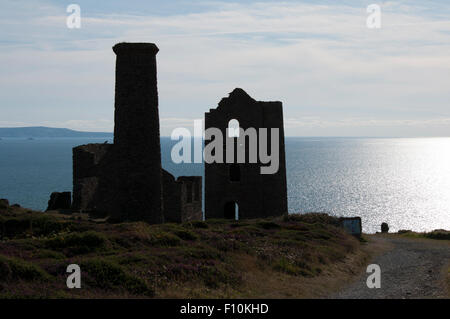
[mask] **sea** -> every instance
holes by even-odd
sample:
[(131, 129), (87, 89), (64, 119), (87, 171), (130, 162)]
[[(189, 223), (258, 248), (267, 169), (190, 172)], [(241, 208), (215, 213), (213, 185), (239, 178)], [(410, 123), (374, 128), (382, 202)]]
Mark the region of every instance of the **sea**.
[[(450, 229), (450, 138), (332, 138), (286, 137), (286, 153), (288, 200), (289, 213), (323, 212), (340, 217), (361, 216), (364, 233), (374, 233), (379, 231), (382, 222), (388, 222), (391, 231), (406, 229), (417, 231), (430, 231), (436, 229)], [(72, 148), (78, 145), (90, 143), (103, 143), (107, 139), (91, 138), (38, 138), (34, 139), (14, 138), (2, 138), (0, 142), (0, 198), (8, 198), (11, 204), (18, 203), (23, 207), (39, 210), (46, 210), (50, 193), (57, 191), (72, 191)], [(174, 164), (170, 157), (172, 146), (177, 142), (161, 137), (162, 166), (177, 177), (183, 175), (203, 175), (203, 164)]]

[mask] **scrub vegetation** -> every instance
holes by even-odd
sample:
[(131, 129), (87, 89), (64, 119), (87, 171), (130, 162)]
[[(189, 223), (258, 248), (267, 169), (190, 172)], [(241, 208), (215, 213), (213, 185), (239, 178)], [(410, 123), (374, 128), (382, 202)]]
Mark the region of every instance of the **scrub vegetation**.
[[(321, 278), (332, 278), (335, 271), (352, 273), (356, 271), (346, 264), (348, 260), (358, 255), (364, 243), (345, 233), (338, 225), (338, 220), (325, 214), (312, 214), (292, 215), (275, 218), (235, 221), (231, 220), (212, 220), (173, 224), (150, 225), (140, 222), (114, 224), (101, 220), (92, 220), (85, 214), (64, 214), (36, 212), (18, 207), (1, 207), (0, 212), (0, 298), (151, 298), (266, 297), (295, 298), (307, 296), (320, 296)], [(81, 267), (82, 289), (68, 289), (66, 285), (67, 276), (66, 269), (69, 264), (77, 264)]]

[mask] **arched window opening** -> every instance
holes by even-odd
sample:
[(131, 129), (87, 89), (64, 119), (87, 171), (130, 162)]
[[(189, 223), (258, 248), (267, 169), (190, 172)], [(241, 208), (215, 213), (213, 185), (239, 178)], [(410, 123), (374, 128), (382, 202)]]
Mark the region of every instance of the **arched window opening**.
[(228, 137), (231, 138), (235, 138), (239, 137), (239, 121), (235, 119), (231, 119), (228, 123), (228, 130), (227, 128), (228, 133)]

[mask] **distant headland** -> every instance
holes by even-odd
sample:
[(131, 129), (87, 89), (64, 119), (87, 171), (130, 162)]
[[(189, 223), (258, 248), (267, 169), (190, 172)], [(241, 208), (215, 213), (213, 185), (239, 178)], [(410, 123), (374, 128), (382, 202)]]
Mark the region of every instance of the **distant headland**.
[(65, 128), (55, 128), (40, 126), (34, 127), (14, 127), (0, 128), (0, 138), (74, 138), (78, 137), (107, 138), (112, 138), (114, 133), (104, 132), (92, 132), (78, 131)]

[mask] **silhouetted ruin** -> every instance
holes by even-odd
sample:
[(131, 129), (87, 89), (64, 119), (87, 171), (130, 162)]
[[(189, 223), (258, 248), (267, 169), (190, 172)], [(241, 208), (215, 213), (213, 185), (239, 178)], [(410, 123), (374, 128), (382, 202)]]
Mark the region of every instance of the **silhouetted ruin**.
[[(116, 55), (115, 113), (114, 143), (92, 144), (83, 145), (73, 148), (73, 198), (72, 209), (98, 216), (108, 216), (113, 221), (146, 221), (150, 223), (179, 222), (202, 219), (202, 176), (181, 176), (176, 178), (161, 167), (161, 159), (156, 66), (157, 46), (151, 43), (119, 43), (112, 48)], [(223, 161), (205, 161), (205, 218), (262, 218), (287, 213), (287, 192), (282, 102), (257, 102), (243, 90), (238, 88), (221, 100), (217, 108), (205, 113), (205, 130), (213, 129), (224, 137), (220, 143), (216, 141), (219, 150), (223, 147)], [(206, 139), (204, 148), (213, 145), (214, 139)], [(228, 128), (232, 132), (238, 132), (238, 136), (229, 136)], [(49, 203), (50, 208), (56, 200), (56, 194)], [(276, 165), (270, 164), (276, 157)]]
[[(233, 137), (235, 146), (231, 156), (235, 159), (234, 163), (205, 163), (205, 218), (234, 218), (237, 214), (239, 219), (250, 218), (259, 218), (283, 214), (287, 212), (287, 195), (283, 115), (281, 102), (259, 102), (250, 97), (244, 90), (237, 88), (228, 97), (221, 100), (217, 108), (205, 113), (205, 130), (212, 128), (219, 128), (224, 137), (228, 137), (227, 129), (234, 121), (241, 129), (255, 128), (258, 133), (260, 128), (267, 128), (269, 141), (271, 137), (270, 132), (271, 128), (279, 128), (279, 168), (275, 174), (261, 174), (261, 167), (266, 166), (259, 159), (253, 164), (248, 160), (249, 148), (249, 137), (246, 136), (244, 145), (238, 145), (237, 137)], [(237, 163), (236, 156), (238, 147), (244, 147), (247, 158), (244, 163)], [(226, 138), (223, 138), (223, 144), (224, 159), (227, 157)], [(212, 141), (205, 141), (205, 146), (212, 142)], [(267, 146), (270, 152), (270, 141)]]
[(71, 208), (71, 201), (72, 203), (71, 196), (71, 192), (53, 192), (50, 197), (50, 199), (48, 203), (47, 211), (54, 210), (70, 210)]
[(174, 176), (164, 170), (162, 171), (163, 177), (163, 198), (164, 216), (166, 222), (181, 222), (193, 220), (202, 220), (202, 176), (181, 176), (175, 180)]
[(202, 219), (201, 177), (180, 177), (176, 180), (172, 175), (161, 168), (161, 160), (156, 63), (157, 45), (150, 43), (119, 43), (112, 48), (116, 55), (115, 115), (114, 144), (89, 144), (73, 148), (73, 209), (108, 215), (112, 220), (123, 221), (143, 220), (152, 223), (161, 223), (165, 221), (179, 222), (196, 219)]

